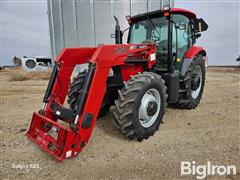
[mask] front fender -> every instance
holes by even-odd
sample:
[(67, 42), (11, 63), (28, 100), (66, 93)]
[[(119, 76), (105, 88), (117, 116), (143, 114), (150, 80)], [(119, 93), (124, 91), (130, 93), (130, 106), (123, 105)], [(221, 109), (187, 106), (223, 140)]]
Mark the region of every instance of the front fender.
[[(182, 61), (180, 70), (182, 77), (185, 74), (188, 68), (195, 57), (199, 54), (204, 55), (202, 56), (206, 57), (207, 53), (206, 52), (204, 48), (203, 47), (195, 46), (191, 46), (193, 47), (189, 48), (184, 57), (183, 61)], [(205, 59), (204, 57), (204, 59), (206, 64), (206, 58)]]

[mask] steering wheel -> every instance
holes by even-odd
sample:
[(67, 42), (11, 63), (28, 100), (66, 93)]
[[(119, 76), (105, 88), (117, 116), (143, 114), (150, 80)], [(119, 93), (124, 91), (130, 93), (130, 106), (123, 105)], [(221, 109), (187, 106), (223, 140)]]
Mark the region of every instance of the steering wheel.
[(151, 40), (153, 40), (157, 45), (160, 41), (160, 37), (156, 36), (152, 35), (154, 36), (151, 36)]

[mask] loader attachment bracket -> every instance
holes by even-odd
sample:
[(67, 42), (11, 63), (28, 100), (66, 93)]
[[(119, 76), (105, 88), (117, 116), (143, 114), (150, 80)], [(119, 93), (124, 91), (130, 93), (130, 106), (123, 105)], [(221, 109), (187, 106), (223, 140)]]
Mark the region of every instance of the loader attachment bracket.
[[(74, 157), (80, 150), (78, 149), (81, 147), (73, 147), (72, 145), (76, 140), (77, 139), (74, 133), (65, 127), (60, 124), (45, 117), (37, 113), (33, 113), (33, 115), (30, 127), (27, 133), (27, 136), (36, 144), (50, 154), (56, 157), (57, 160), (62, 160), (66, 158)], [(46, 123), (48, 126), (48, 128), (46, 128)]]

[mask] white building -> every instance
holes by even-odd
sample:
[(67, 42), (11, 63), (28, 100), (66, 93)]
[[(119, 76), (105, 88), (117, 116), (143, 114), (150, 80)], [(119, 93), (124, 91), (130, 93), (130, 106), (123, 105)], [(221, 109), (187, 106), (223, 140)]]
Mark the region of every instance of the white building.
[[(122, 30), (128, 27), (127, 21), (125, 20), (125, 16), (130, 15), (135, 15), (141, 13), (155, 10), (160, 9), (160, 4), (161, 0), (48, 0), (48, 9), (50, 32), (51, 46), (51, 50), (53, 59), (57, 58), (56, 57), (64, 47), (71, 47), (94, 46), (98, 44), (105, 44), (114, 43), (114, 39), (112, 39), (110, 35), (114, 33), (115, 23), (113, 16), (118, 16)], [(124, 39), (126, 39), (127, 34), (126, 32)]]

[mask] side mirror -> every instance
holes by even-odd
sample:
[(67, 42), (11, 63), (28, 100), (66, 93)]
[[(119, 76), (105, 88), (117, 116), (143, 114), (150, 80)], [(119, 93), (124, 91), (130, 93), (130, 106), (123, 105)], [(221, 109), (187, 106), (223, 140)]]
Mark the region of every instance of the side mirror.
[(200, 32), (207, 31), (208, 27), (208, 25), (201, 17), (199, 20), (198, 18), (195, 22), (195, 26), (196, 32)]

